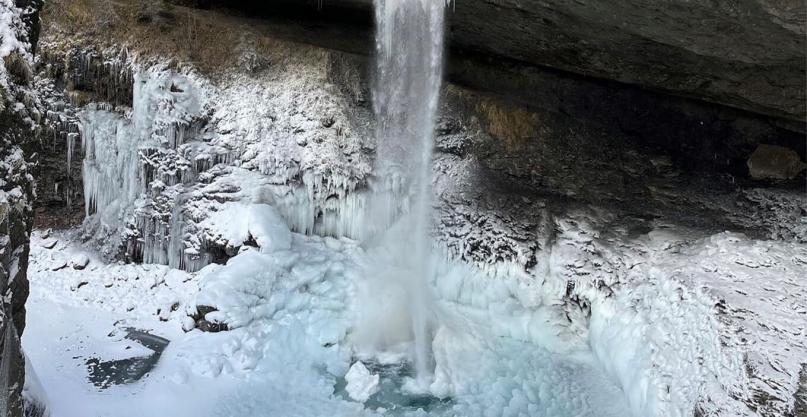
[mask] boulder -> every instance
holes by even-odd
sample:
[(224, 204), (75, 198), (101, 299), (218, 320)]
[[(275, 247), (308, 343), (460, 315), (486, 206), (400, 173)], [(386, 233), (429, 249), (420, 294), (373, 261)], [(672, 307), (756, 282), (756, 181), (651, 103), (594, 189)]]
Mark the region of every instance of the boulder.
[(804, 170), (807, 166), (801, 159), (797, 152), (786, 147), (766, 144), (760, 144), (748, 159), (747, 164), (750, 176), (755, 179), (786, 180), (795, 178), (800, 172)]
[(77, 270), (82, 270), (86, 268), (90, 262), (90, 260), (88, 256), (84, 254), (77, 254), (70, 262), (73, 268)]
[[(214, 333), (224, 331), (228, 331), (230, 327), (225, 323), (221, 323), (214, 320), (207, 320), (207, 314), (219, 311), (214, 307), (201, 305), (196, 307), (196, 312), (190, 316), (195, 323), (195, 327), (203, 332), (207, 332)], [(185, 325), (183, 322), (183, 328)]]

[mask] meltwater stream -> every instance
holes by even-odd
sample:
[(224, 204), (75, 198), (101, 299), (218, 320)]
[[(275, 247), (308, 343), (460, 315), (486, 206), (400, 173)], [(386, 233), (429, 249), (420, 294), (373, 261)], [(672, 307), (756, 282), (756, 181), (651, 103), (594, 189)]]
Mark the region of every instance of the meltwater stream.
[[(375, 169), (376, 185), (370, 204), (371, 242), (382, 250), (397, 253), (394, 265), (375, 265), (373, 272), (376, 288), (366, 291), (368, 297), (375, 298), (379, 291), (389, 294), (401, 308), (390, 309), (389, 304), (379, 301), (364, 303), (371, 306), (364, 316), (373, 321), (381, 320), (387, 323), (367, 324), (374, 348), (383, 348), (397, 341), (390, 328), (397, 327), (399, 332), (410, 333), (395, 315), (408, 316), (414, 345), (414, 365), (419, 385), (428, 381), (431, 370), (429, 323), (431, 298), (428, 285), (431, 247), (428, 236), (431, 202), (431, 162), (436, 109), (438, 104), (442, 73), (445, 0), (375, 0), (377, 60), (374, 106), (377, 123), (377, 140)], [(399, 325), (388, 324), (397, 320)]]

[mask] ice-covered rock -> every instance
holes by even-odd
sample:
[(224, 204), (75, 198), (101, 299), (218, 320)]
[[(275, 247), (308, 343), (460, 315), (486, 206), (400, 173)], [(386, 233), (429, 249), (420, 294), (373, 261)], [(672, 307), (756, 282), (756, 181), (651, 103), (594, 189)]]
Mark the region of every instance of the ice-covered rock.
[(90, 262), (90, 258), (85, 254), (81, 253), (76, 255), (71, 259), (70, 263), (73, 269), (79, 270), (83, 270), (88, 266)]
[(291, 233), (285, 221), (274, 207), (264, 204), (254, 204), (230, 203), (221, 207), (219, 211), (212, 214), (200, 224), (201, 229), (205, 230), (211, 241), (220, 241), (222, 246), (238, 247), (252, 241), (265, 253), (272, 252), (289, 248), (291, 244)]
[(29, 292), (28, 270), (31, 233), (34, 220), (35, 181), (32, 174), (36, 166), (32, 149), (37, 142), (41, 119), (41, 103), (35, 91), (31, 89), (33, 58), (39, 26), (39, 12), (42, 7), (42, 1), (0, 1), (0, 292), (2, 296), (0, 307), (0, 412), (3, 416), (22, 417), (27, 411), (33, 413), (35, 409), (25, 392), (26, 368), (21, 342), (26, 322), (26, 304)]
[(356, 361), (350, 368), (345, 377), (347, 383), (346, 390), (350, 397), (356, 401), (364, 403), (374, 394), (380, 389), (380, 376), (377, 374), (372, 374), (361, 361)]

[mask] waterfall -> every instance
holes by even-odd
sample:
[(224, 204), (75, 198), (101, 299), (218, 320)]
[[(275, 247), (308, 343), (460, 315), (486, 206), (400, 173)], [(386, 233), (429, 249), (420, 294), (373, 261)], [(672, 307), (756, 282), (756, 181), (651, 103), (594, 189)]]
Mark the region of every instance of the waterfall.
[[(409, 334), (414, 340), (413, 358), (419, 385), (427, 381), (431, 372), (431, 340), (429, 326), (431, 298), (429, 290), (431, 247), (428, 230), (431, 217), (431, 164), (435, 119), (442, 79), (445, 0), (375, 0), (377, 62), (374, 95), (374, 107), (377, 124), (376, 138), (375, 187), (370, 203), (370, 241), (387, 253), (374, 268), (375, 289), (366, 294), (366, 298), (375, 298), (377, 306), (367, 313), (387, 323), (374, 325), (377, 331), (390, 333), (390, 322), (401, 328), (401, 314), (409, 318)], [(391, 294), (386, 301), (379, 301), (379, 293)]]

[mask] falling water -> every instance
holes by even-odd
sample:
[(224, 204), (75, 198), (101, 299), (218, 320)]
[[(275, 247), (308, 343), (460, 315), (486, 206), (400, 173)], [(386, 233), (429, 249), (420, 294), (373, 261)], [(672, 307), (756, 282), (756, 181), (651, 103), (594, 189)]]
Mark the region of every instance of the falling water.
[[(404, 299), (404, 308), (397, 311), (388, 307), (381, 314), (408, 314), (414, 343), (414, 362), (419, 382), (424, 382), (431, 372), (431, 354), (429, 330), (430, 302), (429, 286), (431, 245), (428, 236), (431, 201), (431, 162), (435, 117), (442, 77), (444, 17), (445, 0), (375, 0), (376, 21), (377, 69), (374, 102), (377, 124), (377, 139), (375, 172), (377, 188), (371, 203), (371, 222), (377, 234), (389, 233), (390, 226), (400, 232), (382, 243), (395, 258), (394, 264), (379, 268), (379, 274), (387, 287), (398, 286)], [(401, 209), (406, 213), (398, 220)]]

